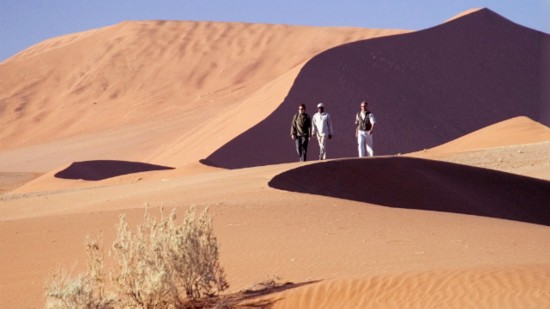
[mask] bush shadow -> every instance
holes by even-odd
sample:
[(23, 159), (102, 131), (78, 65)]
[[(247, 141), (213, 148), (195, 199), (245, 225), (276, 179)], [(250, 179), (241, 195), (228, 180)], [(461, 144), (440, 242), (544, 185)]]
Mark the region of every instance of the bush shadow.
[(231, 294), (214, 297), (193, 303), (190, 308), (271, 308), (282, 298), (269, 298), (267, 296), (288, 290), (319, 282), (320, 280), (298, 283), (287, 282), (283, 283), (270, 283), (266, 285), (261, 284), (259, 285), (243, 291)]

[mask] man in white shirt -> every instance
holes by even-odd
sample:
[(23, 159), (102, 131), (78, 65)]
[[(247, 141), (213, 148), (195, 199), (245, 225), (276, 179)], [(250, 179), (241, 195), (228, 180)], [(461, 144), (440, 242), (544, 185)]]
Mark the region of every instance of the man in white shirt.
[(324, 111), (324, 104), (320, 102), (317, 106), (318, 112), (313, 115), (312, 122), (312, 136), (316, 136), (318, 140), (320, 151), (319, 160), (323, 160), (326, 159), (326, 147), (327, 139), (331, 139), (333, 134), (333, 127), (331, 121), (330, 115)]
[(373, 114), (367, 109), (368, 105), (366, 100), (361, 102), (361, 111), (357, 113), (355, 122), (356, 126), (356, 136), (358, 143), (358, 147), (359, 157), (364, 157), (367, 155), (371, 157), (374, 155), (373, 148), (373, 137), (372, 133), (376, 122)]

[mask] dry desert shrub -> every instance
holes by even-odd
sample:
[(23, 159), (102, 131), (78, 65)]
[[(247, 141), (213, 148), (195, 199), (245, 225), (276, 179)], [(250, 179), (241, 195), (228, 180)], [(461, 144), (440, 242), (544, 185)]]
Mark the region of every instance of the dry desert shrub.
[(213, 232), (212, 219), (207, 212), (207, 208), (197, 219), (193, 208), (188, 210), (181, 225), (176, 224), (176, 214), (173, 210), (166, 219), (162, 214), (158, 221), (146, 212), (143, 225), (139, 226), (133, 231), (129, 228), (125, 216), (121, 216), (116, 237), (109, 255), (114, 259), (115, 268), (111, 271), (111, 286), (113, 290), (113, 295), (105, 293), (105, 278), (103, 268), (103, 251), (99, 242), (87, 239), (88, 261), (89, 270), (87, 274), (71, 279), (61, 272), (47, 283), (47, 308), (185, 308), (194, 300), (225, 290), (228, 286), (223, 268), (219, 265), (219, 251), (216, 237)]
[(46, 298), (47, 296), (46, 308), (93, 308), (100, 309), (115, 308), (116, 298), (112, 293), (106, 294), (105, 289), (105, 276), (103, 268), (103, 253), (101, 241), (92, 239), (89, 237), (86, 238), (86, 249), (88, 257), (88, 272), (85, 274), (81, 274), (74, 278), (70, 278), (66, 270), (59, 270), (46, 284)]

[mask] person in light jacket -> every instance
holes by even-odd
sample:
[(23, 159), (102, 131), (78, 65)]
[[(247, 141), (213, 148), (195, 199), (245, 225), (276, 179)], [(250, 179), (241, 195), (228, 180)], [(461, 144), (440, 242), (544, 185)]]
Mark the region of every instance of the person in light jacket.
[(323, 160), (326, 159), (326, 148), (327, 140), (332, 138), (333, 132), (333, 128), (330, 116), (330, 114), (324, 111), (324, 107), (325, 107), (323, 103), (319, 103), (317, 106), (318, 112), (313, 115), (312, 122), (312, 136), (316, 136), (318, 140), (320, 151), (319, 160)]

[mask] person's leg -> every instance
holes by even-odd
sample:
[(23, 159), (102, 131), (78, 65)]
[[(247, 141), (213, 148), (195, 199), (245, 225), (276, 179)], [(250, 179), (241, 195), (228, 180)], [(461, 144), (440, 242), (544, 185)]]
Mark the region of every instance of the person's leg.
[(358, 153), (359, 157), (364, 157), (366, 154), (366, 150), (365, 146), (366, 142), (365, 137), (365, 132), (363, 131), (358, 131), (358, 138), (357, 136), (358, 144)]
[(327, 136), (320, 136), (319, 142), (320, 148), (320, 160), (325, 160), (326, 158), (326, 150)]
[(320, 151), (319, 156), (319, 160), (322, 160), (325, 155), (325, 145), (324, 136), (317, 135), (317, 138), (319, 146)]
[(295, 142), (296, 151), (298, 155), (299, 160), (301, 161), (302, 154), (301, 149), (301, 144), (300, 137), (296, 137)]
[(308, 147), (309, 137), (305, 136), (301, 138), (303, 139), (302, 146), (302, 157), (304, 162), (307, 161), (307, 151)]
[(373, 136), (367, 133), (366, 134), (366, 151), (367, 149), (368, 156), (372, 157), (374, 155), (373, 146)]

